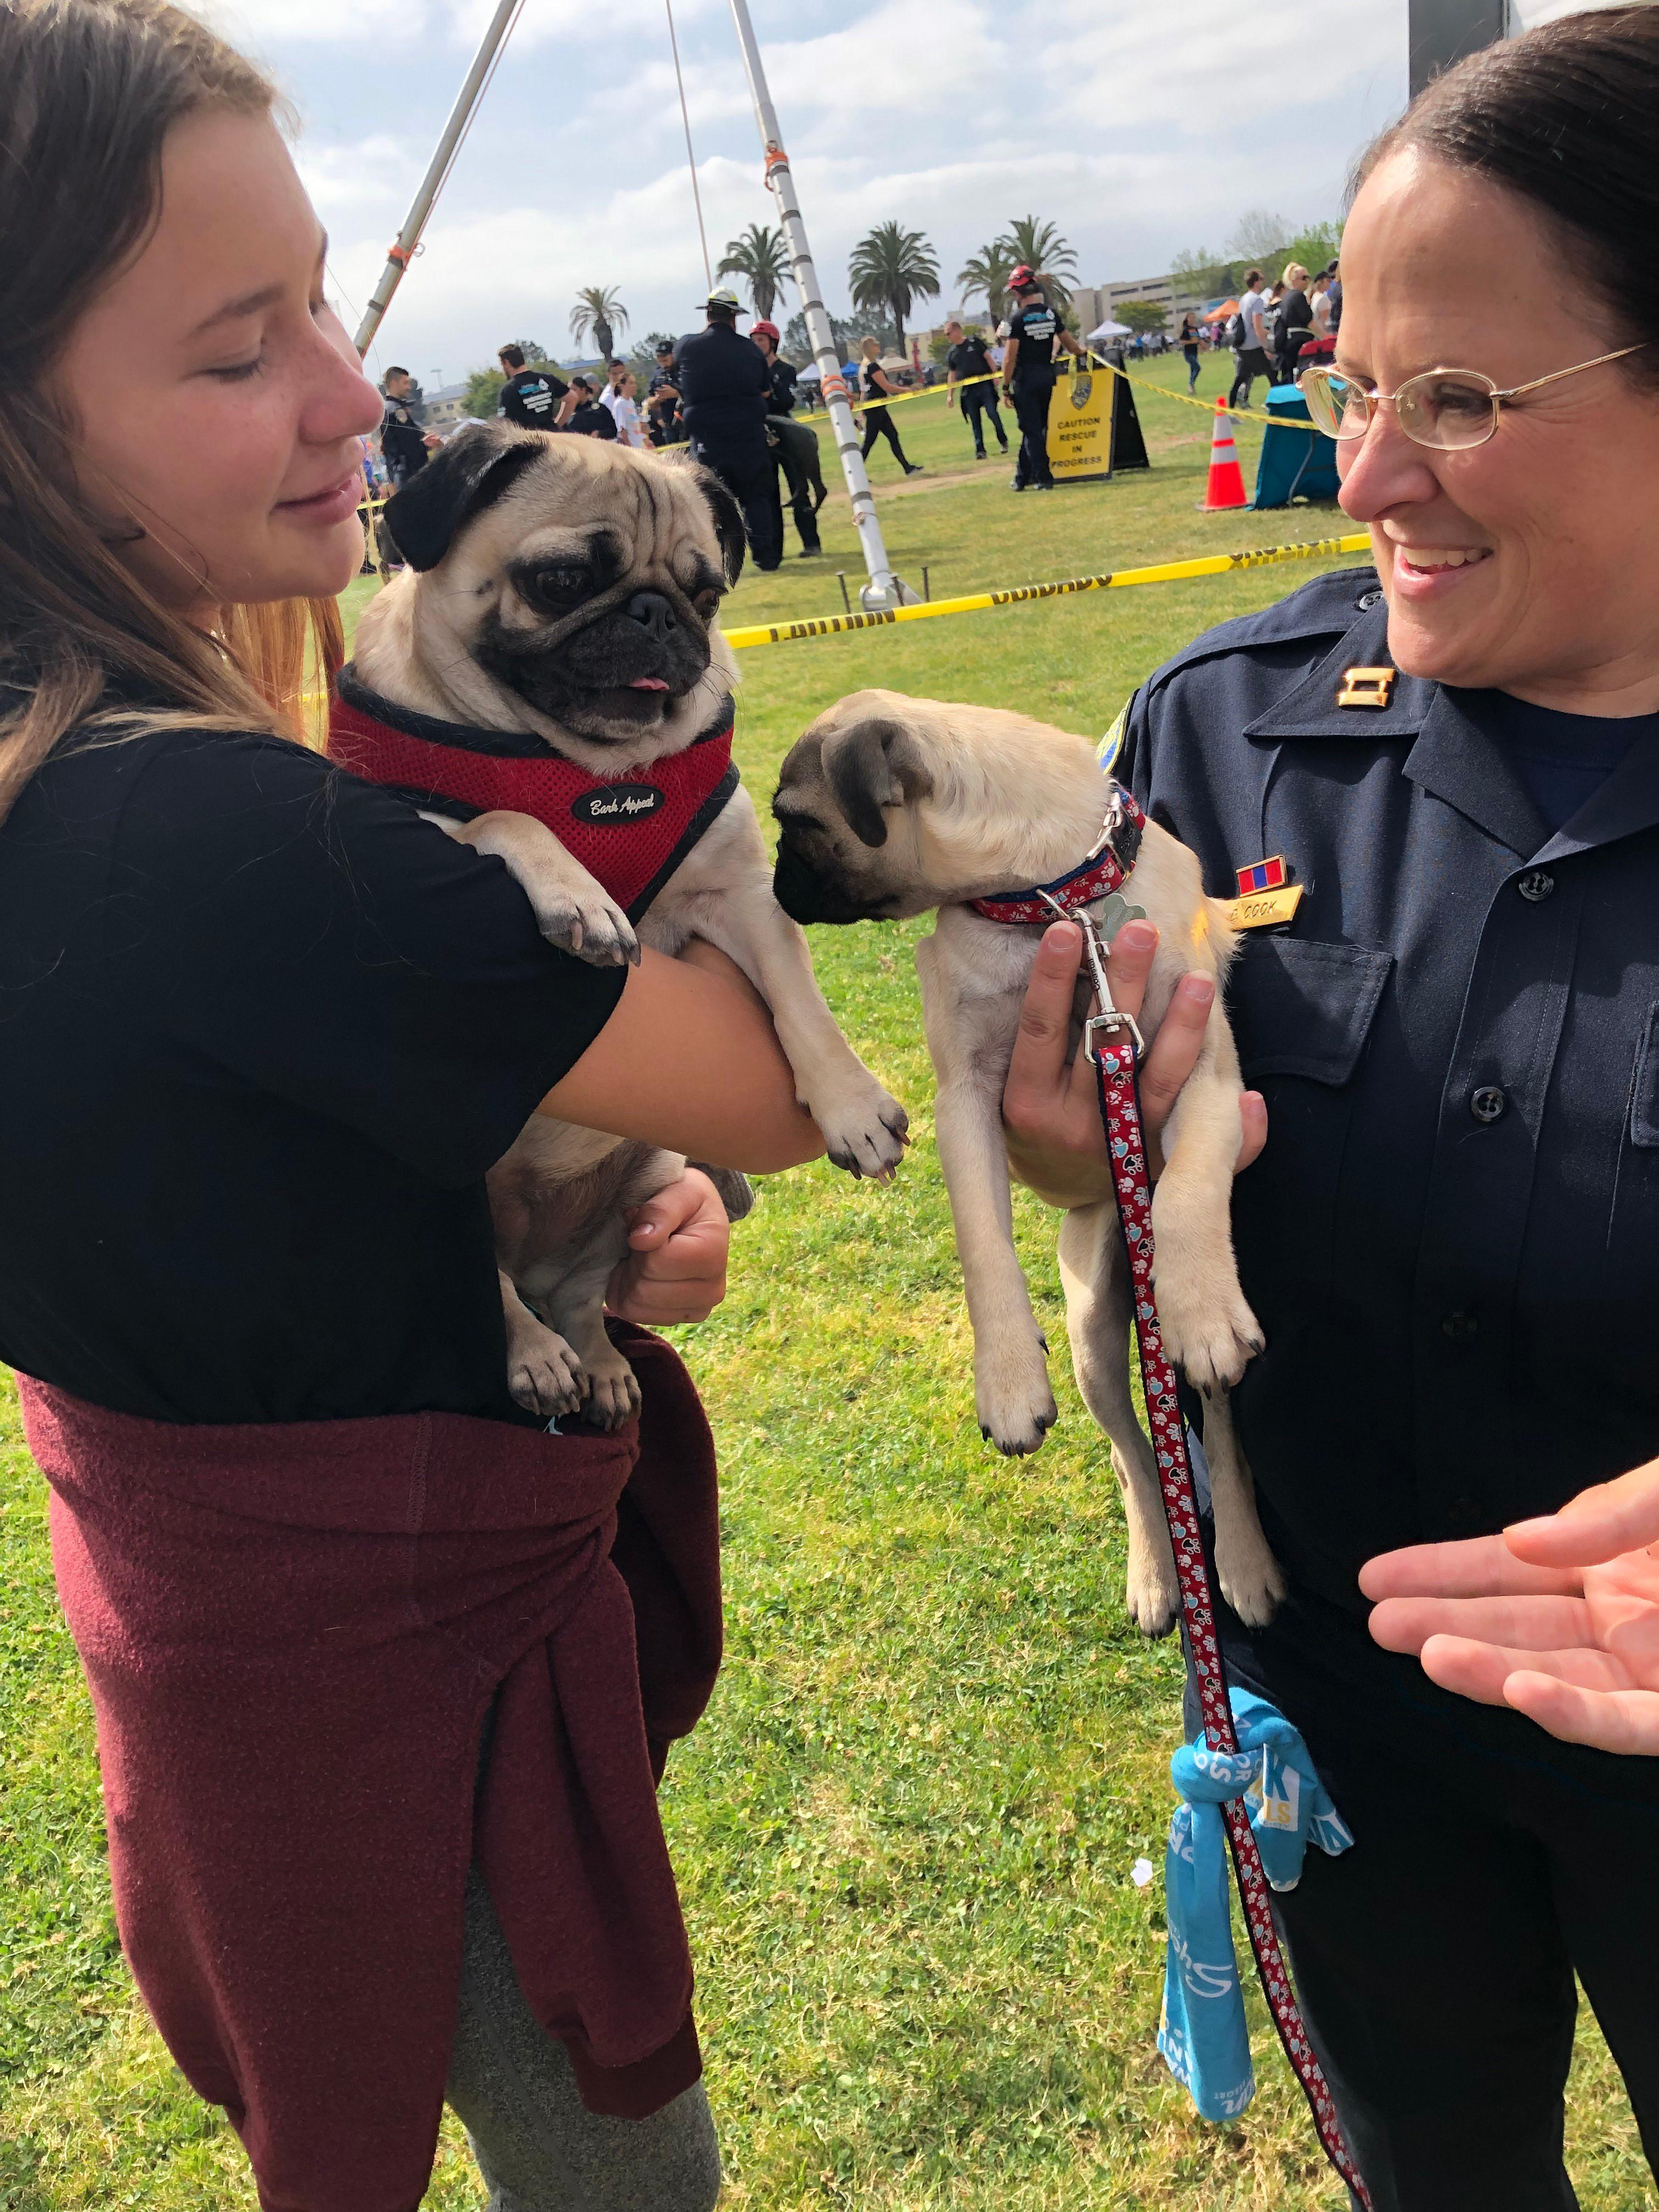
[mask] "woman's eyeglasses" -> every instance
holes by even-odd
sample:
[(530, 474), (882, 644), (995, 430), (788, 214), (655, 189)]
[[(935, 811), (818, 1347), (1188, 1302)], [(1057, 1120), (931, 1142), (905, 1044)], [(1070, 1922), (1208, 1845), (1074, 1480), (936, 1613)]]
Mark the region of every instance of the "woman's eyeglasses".
[(1336, 440), (1356, 441), (1364, 437), (1379, 405), (1393, 405), (1401, 429), (1417, 444), (1437, 450), (1462, 450), (1482, 445), (1497, 432), (1501, 405), (1544, 386), (1643, 349), (1644, 341), (1504, 391), (1478, 372), (1437, 368), (1407, 379), (1393, 395), (1370, 391), (1330, 367), (1314, 367), (1304, 373), (1299, 386), (1316, 428)]

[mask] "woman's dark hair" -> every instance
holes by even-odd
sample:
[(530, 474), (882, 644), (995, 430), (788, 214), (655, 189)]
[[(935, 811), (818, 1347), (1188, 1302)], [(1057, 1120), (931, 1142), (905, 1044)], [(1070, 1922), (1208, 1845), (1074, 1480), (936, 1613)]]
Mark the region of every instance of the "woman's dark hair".
[(204, 109), (263, 116), (276, 100), (271, 82), (193, 17), (163, 0), (0, 0), (0, 820), (54, 744), (77, 726), (119, 734), (183, 715), (195, 726), (298, 730), (307, 648), (338, 659), (338, 615), (328, 602), (226, 608), (216, 638), (205, 635), (146, 592), (76, 484), (75, 429), (53, 388), (56, 368), (76, 323), (95, 295), (143, 246), (157, 219), (163, 143), (175, 123)]
[(1430, 82), (1401, 118), (1369, 147), (1353, 173), (1355, 192), (1383, 159), (1410, 148), (1482, 176), (1522, 196), (1547, 219), (1573, 270), (1601, 300), (1616, 331), (1651, 345), (1618, 366), (1644, 383), (1659, 378), (1659, 303), (1653, 282), (1652, 241), (1659, 233), (1659, 6), (1634, 4), (1568, 15), (1481, 50)]

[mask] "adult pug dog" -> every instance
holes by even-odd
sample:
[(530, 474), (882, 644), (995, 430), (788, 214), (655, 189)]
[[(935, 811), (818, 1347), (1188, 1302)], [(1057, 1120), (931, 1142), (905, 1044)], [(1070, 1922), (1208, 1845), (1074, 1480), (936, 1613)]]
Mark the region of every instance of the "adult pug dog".
[[(735, 665), (716, 628), (717, 611), (744, 558), (742, 516), (723, 483), (701, 467), (671, 469), (617, 444), (483, 426), (453, 438), (389, 503), (387, 521), (409, 567), (366, 611), (333, 712), (330, 750), (346, 765), (431, 799), (429, 820), (503, 861), (526, 891), (545, 937), (597, 965), (637, 959), (641, 943), (672, 955), (697, 936), (729, 954), (766, 1000), (800, 1097), (838, 1164), (856, 1174), (885, 1178), (901, 1158), (907, 1117), (842, 1039), (817, 986), (803, 933), (778, 907), (754, 807), (728, 763)], [(546, 1417), (582, 1409), (599, 1426), (620, 1425), (640, 1403), (633, 1373), (603, 1326), (604, 1288), (627, 1248), (626, 1212), (682, 1173), (681, 1156), (536, 1115), (489, 1176), (514, 1397)], [(617, 896), (566, 842), (629, 882)]]
[[(1222, 983), (1234, 945), (1223, 904), (1204, 898), (1197, 860), (1156, 823), (1126, 836), (1121, 799), (1090, 742), (1015, 714), (866, 690), (846, 698), (815, 721), (787, 757), (773, 805), (782, 832), (775, 884), (781, 904), (801, 923), (908, 917), (938, 908), (936, 930), (917, 947), (927, 1038), (938, 1077), (936, 1127), (974, 1333), (977, 1407), (983, 1433), (1006, 1454), (1032, 1452), (1057, 1417), (1042, 1336), (1014, 1248), (1008, 1164), (1000, 1109), (1024, 993), (1047, 914), (1032, 889), (1075, 880), (1073, 909), (1121, 921), (1130, 900), (1159, 927), (1159, 945), (1139, 1024), (1152, 1036), (1182, 974), (1195, 967)], [(1261, 1528), (1225, 1395), (1263, 1340), (1239, 1285), (1230, 1229), (1230, 1188), (1241, 1138), (1238, 1059), (1218, 991), (1200, 1056), (1164, 1130), (1164, 1167), (1153, 1199), (1157, 1301), (1165, 1347), (1188, 1379), (1208, 1395), (1205, 1435), (1214, 1504), (1218, 1574), (1227, 1599), (1249, 1624), (1270, 1619), (1283, 1585)], [(1180, 1600), (1152, 1451), (1133, 1412), (1129, 1371), (1130, 1283), (1115, 1204), (1109, 1199), (1066, 1213), (1058, 1246), (1076, 1379), (1089, 1411), (1109, 1437), (1129, 1523), (1128, 1609), (1144, 1632), (1162, 1635), (1175, 1621)], [(1095, 878), (1080, 869), (1113, 839), (1127, 873), (1115, 898), (1082, 896)], [(988, 919), (974, 901), (1017, 903), (1036, 921)], [(1088, 990), (1079, 985), (1076, 1024), (1087, 1013)]]

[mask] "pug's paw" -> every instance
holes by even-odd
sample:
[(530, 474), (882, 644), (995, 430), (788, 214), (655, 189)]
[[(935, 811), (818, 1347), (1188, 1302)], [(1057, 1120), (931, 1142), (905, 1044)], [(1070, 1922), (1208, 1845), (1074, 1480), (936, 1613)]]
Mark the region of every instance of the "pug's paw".
[(1282, 1573), (1251, 1508), (1246, 1514), (1216, 1512), (1215, 1553), (1217, 1576), (1224, 1595), (1232, 1610), (1249, 1628), (1267, 1627), (1285, 1593)]
[(975, 1348), (975, 1400), (981, 1435), (1005, 1455), (1024, 1456), (1038, 1449), (1058, 1416), (1040, 1337), (1035, 1334), (998, 1346)]
[(577, 888), (563, 883), (526, 883), (540, 933), (552, 944), (595, 966), (619, 966), (628, 963), (639, 963), (640, 949), (636, 934), (625, 913), (592, 881)]
[(1172, 1553), (1166, 1540), (1160, 1547), (1138, 1541), (1132, 1530), (1126, 1586), (1126, 1606), (1131, 1619), (1140, 1632), (1152, 1639), (1168, 1635), (1179, 1613), (1180, 1595)]
[(549, 1419), (575, 1412), (582, 1402), (585, 1383), (580, 1363), (572, 1347), (554, 1330), (526, 1313), (510, 1326), (507, 1388), (514, 1401), (526, 1410)]
[(907, 1111), (866, 1070), (860, 1068), (829, 1084), (814, 1085), (811, 1095), (803, 1101), (823, 1136), (830, 1162), (854, 1176), (884, 1182), (892, 1179), (908, 1142)]
[(1185, 1271), (1158, 1270), (1154, 1274), (1156, 1301), (1164, 1347), (1174, 1364), (1194, 1387), (1205, 1392), (1237, 1386), (1251, 1358), (1265, 1349), (1265, 1337), (1234, 1276), (1230, 1281), (1195, 1280)]
[(607, 1351), (589, 1361), (586, 1374), (586, 1399), (581, 1408), (584, 1421), (607, 1432), (619, 1429), (639, 1413), (642, 1402), (641, 1390), (630, 1364), (606, 1340)]

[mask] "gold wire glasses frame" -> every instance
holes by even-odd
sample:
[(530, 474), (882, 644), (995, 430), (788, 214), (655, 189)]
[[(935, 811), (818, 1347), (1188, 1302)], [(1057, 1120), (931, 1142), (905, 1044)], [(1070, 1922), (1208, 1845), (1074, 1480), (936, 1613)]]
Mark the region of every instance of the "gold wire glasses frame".
[(1502, 404), (1553, 383), (1643, 349), (1643, 341), (1504, 391), (1479, 372), (1436, 368), (1406, 380), (1393, 395), (1367, 391), (1331, 367), (1314, 367), (1304, 372), (1299, 386), (1316, 427), (1333, 438), (1346, 441), (1364, 438), (1379, 406), (1392, 404), (1403, 433), (1421, 447), (1445, 450), (1468, 449), (1486, 442), (1496, 432)]

